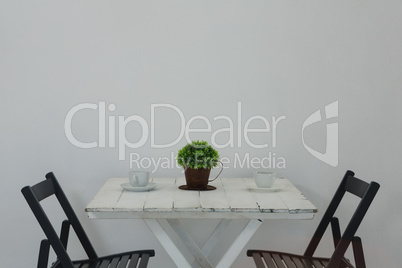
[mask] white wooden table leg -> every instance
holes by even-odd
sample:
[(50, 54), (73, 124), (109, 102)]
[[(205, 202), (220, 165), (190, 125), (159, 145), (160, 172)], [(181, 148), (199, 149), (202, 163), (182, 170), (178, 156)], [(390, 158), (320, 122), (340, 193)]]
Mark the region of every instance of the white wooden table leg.
[(245, 227), (229, 248), (217, 265), (216, 268), (226, 268), (231, 267), (231, 266), (241, 251), (244, 247), (261, 225), (263, 221), (259, 220), (249, 220), (248, 224)]
[[(219, 240), (221, 236), (221, 235), (229, 225), (231, 221), (230, 219), (222, 219), (219, 223), (215, 229), (211, 234), (207, 241), (202, 248), (202, 254), (206, 257), (208, 257)], [(198, 263), (195, 260), (192, 264), (193, 268), (197, 267)]]
[(175, 231), (184, 243), (194, 257), (195, 259), (198, 263), (200, 267), (205, 268), (211, 268), (213, 267), (204, 255), (200, 248), (198, 246), (190, 236), (184, 231), (179, 222), (179, 220), (175, 219), (168, 219), (167, 221), (169, 222), (171, 226)]
[(178, 267), (182, 268), (190, 268), (191, 266), (177, 247), (170, 238), (166, 232), (160, 224), (157, 219), (144, 219), (145, 222), (149, 228), (164, 248), (168, 254)]

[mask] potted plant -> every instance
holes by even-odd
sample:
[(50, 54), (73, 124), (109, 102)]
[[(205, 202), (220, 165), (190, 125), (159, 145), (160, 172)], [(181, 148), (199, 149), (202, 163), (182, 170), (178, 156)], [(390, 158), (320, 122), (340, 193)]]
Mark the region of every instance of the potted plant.
[(208, 182), (215, 180), (219, 176), (223, 169), (223, 164), (221, 170), (216, 178), (212, 180), (209, 180), (210, 171), (220, 163), (222, 164), (219, 160), (219, 155), (217, 151), (205, 141), (197, 141), (199, 140), (190, 142), (178, 151), (177, 161), (180, 166), (184, 168), (186, 181), (186, 185), (180, 186), (179, 189), (192, 190), (210, 190), (217, 189), (213, 186), (208, 185)]

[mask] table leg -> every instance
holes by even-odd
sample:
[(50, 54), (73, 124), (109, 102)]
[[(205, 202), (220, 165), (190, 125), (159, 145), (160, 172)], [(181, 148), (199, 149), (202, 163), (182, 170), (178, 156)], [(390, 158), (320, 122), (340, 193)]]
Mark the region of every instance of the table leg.
[[(229, 225), (231, 221), (232, 220), (226, 219), (222, 219), (217, 226), (213, 232), (212, 232), (207, 241), (202, 248), (202, 254), (206, 257), (208, 257), (211, 252), (216, 245), (221, 235)], [(197, 267), (197, 263), (195, 260), (192, 264), (192, 267), (195, 268)]]
[[(165, 220), (167, 219), (144, 219), (145, 222), (164, 248), (168, 254), (178, 267), (182, 268), (193, 267), (197, 267), (197, 263), (200, 267), (205, 268), (211, 268), (213, 267), (207, 259), (207, 257), (215, 246), (221, 234), (229, 224), (231, 220), (222, 220), (218, 225), (207, 241), (202, 250), (198, 246), (186, 232), (180, 226), (179, 220), (175, 219)], [(262, 224), (262, 220), (249, 220), (249, 221), (243, 230), (231, 245), (217, 265), (216, 268), (226, 268), (231, 266), (243, 248)], [(192, 265), (188, 262), (181, 252), (171, 239), (167, 233), (174, 231), (180, 238), (194, 257), (197, 262)], [(162, 225), (161, 222), (170, 230), (165, 230)], [(173, 229), (168, 228), (169, 226)]]
[(190, 268), (191, 266), (180, 251), (167, 234), (166, 232), (160, 224), (157, 219), (144, 219), (145, 223), (147, 224), (149, 228), (164, 248), (168, 254), (178, 267), (183, 268)]
[(201, 250), (191, 237), (187, 234), (181, 226), (178, 219), (169, 219), (167, 220), (171, 226), (189, 250), (195, 259), (198, 263), (200, 267), (205, 268), (211, 268), (213, 267)]
[(231, 266), (241, 251), (244, 247), (261, 225), (263, 221), (259, 220), (249, 220), (248, 224), (246, 226), (236, 239), (229, 248), (217, 265), (216, 268), (224, 268), (231, 267)]

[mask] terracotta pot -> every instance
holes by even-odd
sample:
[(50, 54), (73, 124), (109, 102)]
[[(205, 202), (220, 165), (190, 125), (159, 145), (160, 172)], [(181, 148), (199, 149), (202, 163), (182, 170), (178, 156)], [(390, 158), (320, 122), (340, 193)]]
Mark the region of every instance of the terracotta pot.
[(186, 170), (185, 168), (185, 175), (187, 187), (190, 189), (198, 189), (203, 190), (201, 189), (206, 189), (209, 181), (209, 177), (211, 170), (211, 169), (204, 168), (198, 169), (187, 168)]

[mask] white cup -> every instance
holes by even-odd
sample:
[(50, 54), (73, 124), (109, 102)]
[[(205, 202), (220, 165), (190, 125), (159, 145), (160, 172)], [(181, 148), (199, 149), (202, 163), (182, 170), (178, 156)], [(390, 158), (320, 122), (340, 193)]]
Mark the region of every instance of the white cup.
[(273, 184), (275, 180), (276, 175), (275, 172), (260, 171), (256, 171), (255, 174), (255, 178), (254, 178), (256, 185), (260, 188), (270, 188)]
[(148, 171), (130, 171), (129, 174), (129, 181), (132, 187), (143, 187), (149, 184), (149, 175), (150, 175)]

